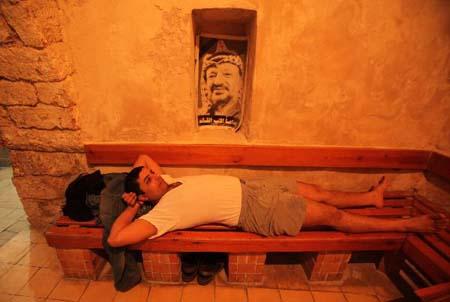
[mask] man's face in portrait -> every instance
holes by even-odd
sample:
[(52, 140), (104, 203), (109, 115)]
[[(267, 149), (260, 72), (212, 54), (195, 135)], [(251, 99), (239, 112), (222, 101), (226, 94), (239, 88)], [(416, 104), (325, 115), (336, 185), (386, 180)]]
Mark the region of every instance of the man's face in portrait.
[(210, 99), (213, 104), (220, 103), (227, 103), (235, 98), (239, 97), (240, 90), (242, 85), (241, 80), (241, 76), (239, 70), (237, 66), (231, 63), (226, 62), (226, 63), (217, 64), (208, 68), (206, 71), (206, 84), (210, 93)]

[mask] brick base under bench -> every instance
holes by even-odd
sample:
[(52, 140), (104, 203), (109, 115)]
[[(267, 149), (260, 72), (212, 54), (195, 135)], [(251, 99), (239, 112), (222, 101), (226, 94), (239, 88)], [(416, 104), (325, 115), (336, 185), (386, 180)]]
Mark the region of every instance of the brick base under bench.
[[(106, 262), (103, 257), (91, 250), (83, 249), (56, 249), (58, 258), (64, 273), (65, 277), (97, 280)], [(304, 258), (307, 260), (302, 263), (304, 270), (310, 281), (340, 281), (352, 253), (344, 253), (326, 252), (324, 253), (305, 253)], [(143, 273), (147, 281), (158, 283), (172, 283), (176, 284), (181, 283), (181, 263), (179, 254), (175, 253), (162, 253), (142, 252), (142, 261)], [(265, 261), (267, 256), (264, 252), (257, 254), (229, 254), (227, 272), (228, 278), (228, 282), (249, 285), (258, 285), (263, 283)]]
[(266, 254), (229, 254), (228, 259), (228, 281), (232, 283), (242, 283), (255, 285), (256, 284), (260, 284), (263, 282), (264, 272), (264, 267), (266, 256)]
[(351, 252), (324, 252), (322, 253), (308, 253), (304, 255), (304, 259), (303, 266), (305, 272), (307, 276), (310, 281), (339, 281), (342, 279), (344, 272), (351, 257)]
[(175, 253), (158, 253), (142, 252), (143, 263), (143, 267), (144, 275), (147, 280), (151, 282), (172, 283), (181, 283), (181, 263), (179, 255)]
[(102, 257), (93, 251), (88, 249), (63, 249), (57, 248), (56, 250), (57, 256), (60, 262), (65, 277), (72, 278), (78, 278), (96, 280), (99, 274), (103, 268), (106, 262), (106, 260)]

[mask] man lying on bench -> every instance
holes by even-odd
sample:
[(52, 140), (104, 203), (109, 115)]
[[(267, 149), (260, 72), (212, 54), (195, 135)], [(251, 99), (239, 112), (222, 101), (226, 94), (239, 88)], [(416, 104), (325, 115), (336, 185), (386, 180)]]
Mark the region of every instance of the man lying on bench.
[[(112, 246), (118, 247), (136, 243), (148, 238), (156, 238), (170, 231), (195, 227), (199, 225), (214, 223), (240, 227), (243, 231), (257, 233), (265, 236), (288, 235), (296, 235), (303, 226), (330, 226), (340, 231), (352, 233), (393, 231), (404, 232), (435, 232), (447, 228), (448, 220), (444, 214), (424, 215), (406, 219), (388, 219), (367, 217), (353, 214), (340, 210), (340, 208), (372, 205), (379, 208), (383, 207), (383, 194), (387, 184), (384, 178), (369, 192), (350, 192), (328, 191), (315, 185), (293, 181), (259, 180), (245, 181), (236, 177), (219, 175), (204, 175), (175, 178), (163, 174), (160, 166), (148, 156), (140, 155), (125, 180), (125, 192), (123, 198), (128, 205), (127, 209), (117, 218), (112, 227), (108, 242)], [(155, 204), (153, 210), (134, 221), (135, 214), (144, 202), (151, 202)]]

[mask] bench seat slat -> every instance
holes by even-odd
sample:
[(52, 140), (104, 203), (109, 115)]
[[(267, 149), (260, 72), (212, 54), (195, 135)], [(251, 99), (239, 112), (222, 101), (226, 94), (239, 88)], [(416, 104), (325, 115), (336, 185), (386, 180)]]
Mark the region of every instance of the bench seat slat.
[(415, 293), (423, 302), (442, 301), (449, 301), (450, 299), (450, 282), (445, 282), (447, 283), (443, 283), (428, 287), (419, 289), (415, 291)]
[(390, 191), (385, 191), (383, 197), (384, 195), (384, 199), (403, 199), (414, 196), (415, 192), (411, 190), (395, 190), (397, 191), (392, 190)]
[(400, 208), (405, 207), (412, 207), (414, 203), (415, 202), (411, 199), (402, 198), (400, 199), (387, 199), (385, 196), (384, 203), (384, 207)]
[(361, 209), (346, 209), (345, 211), (350, 213), (367, 216), (387, 216), (391, 217), (400, 216), (400, 217), (405, 216), (412, 216), (412, 209), (410, 208), (383, 208), (379, 209), (375, 208), (365, 208)]
[(448, 231), (444, 230), (445, 231), (441, 231), (436, 234), (436, 235), (448, 245), (450, 245), (450, 235)]
[[(337, 232), (302, 232), (298, 235), (293, 237), (287, 236), (269, 237), (243, 232), (228, 232), (175, 231), (153, 240), (148, 240), (130, 247), (134, 249), (145, 251), (172, 252), (214, 252), (230, 252), (239, 253), (251, 251), (256, 252), (287, 252), (320, 251), (361, 250), (398, 250), (406, 237), (403, 233), (378, 233), (348, 234)], [(46, 236), (49, 245), (58, 248), (101, 248), (102, 229), (96, 228), (76, 228), (51, 226), (47, 231)]]
[[(414, 206), (421, 212), (425, 214), (429, 214), (438, 213), (446, 215), (450, 220), (450, 214), (445, 210), (439, 206), (433, 203), (432, 203), (424, 197), (420, 195), (415, 195), (414, 198), (415, 201)], [(450, 231), (450, 226), (448, 226), (446, 231)]]
[(432, 234), (425, 234), (420, 236), (422, 237), (422, 238), (448, 261), (450, 261), (450, 248), (446, 242), (445, 242), (440, 238), (436, 235)]
[(102, 225), (98, 225), (96, 219), (94, 219), (87, 221), (77, 221), (73, 220), (67, 216), (61, 216), (55, 221), (55, 225), (61, 226), (76, 225), (84, 227), (97, 227)]
[(438, 205), (434, 203), (433, 203), (424, 197), (420, 195), (415, 195), (414, 198), (416, 202), (415, 205), (419, 204), (425, 208), (427, 209), (428, 213), (441, 213), (447, 215), (448, 218), (450, 218), (450, 214), (444, 209)]
[(432, 214), (433, 212), (432, 210), (420, 203), (415, 200), (414, 204), (414, 208), (421, 214)]

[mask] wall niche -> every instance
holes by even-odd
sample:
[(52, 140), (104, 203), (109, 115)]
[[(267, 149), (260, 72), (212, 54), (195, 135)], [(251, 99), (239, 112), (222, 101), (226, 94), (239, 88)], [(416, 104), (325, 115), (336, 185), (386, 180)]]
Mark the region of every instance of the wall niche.
[(196, 124), (200, 129), (209, 128), (227, 128), (237, 131), (248, 123), (248, 114), (251, 101), (252, 81), (254, 65), (256, 34), (256, 11), (244, 9), (226, 8), (228, 9), (193, 9), (192, 14), (195, 38), (195, 89)]

